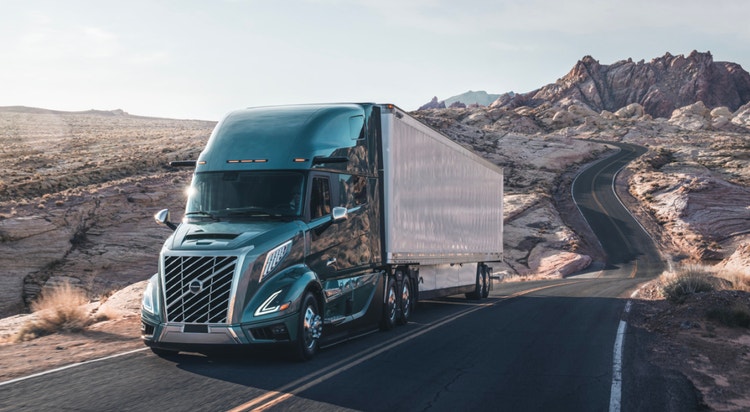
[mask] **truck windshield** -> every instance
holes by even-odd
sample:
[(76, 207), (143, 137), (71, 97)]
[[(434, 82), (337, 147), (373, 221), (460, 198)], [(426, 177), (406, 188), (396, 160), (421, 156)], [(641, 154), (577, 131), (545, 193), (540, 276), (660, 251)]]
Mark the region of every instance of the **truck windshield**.
[(298, 172), (260, 171), (224, 171), (197, 173), (194, 177), (189, 190), (186, 215), (190, 220), (233, 218), (288, 218), (302, 216), (303, 174)]

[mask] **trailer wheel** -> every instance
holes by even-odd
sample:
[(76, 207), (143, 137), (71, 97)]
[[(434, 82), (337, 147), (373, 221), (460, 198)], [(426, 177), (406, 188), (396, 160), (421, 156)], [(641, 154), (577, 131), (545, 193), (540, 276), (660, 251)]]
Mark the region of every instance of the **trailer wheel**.
[(486, 277), (482, 275), (484, 272), (483, 265), (479, 265), (477, 269), (475, 285), (474, 291), (465, 294), (465, 298), (472, 300), (481, 300), (485, 295), (485, 290), (487, 287)]
[(482, 265), (482, 286), (483, 284), (482, 293), (482, 298), (486, 298), (489, 296), (489, 292), (491, 287), (490, 268), (485, 265)]
[(306, 292), (302, 300), (301, 312), (299, 316), (297, 341), (294, 346), (294, 354), (297, 359), (303, 361), (311, 359), (317, 352), (319, 348), (319, 340), (322, 332), (323, 324), (319, 312), (318, 303), (314, 295), (310, 292)]
[(411, 287), (411, 282), (408, 276), (403, 277), (401, 292), (400, 309), (400, 315), (398, 321), (398, 323), (402, 325), (407, 324), (411, 314), (413, 306), (412, 292)]
[(398, 306), (397, 291), (395, 279), (389, 275), (387, 282), (386, 292), (380, 328), (385, 331), (393, 329), (396, 324), (397, 318)]

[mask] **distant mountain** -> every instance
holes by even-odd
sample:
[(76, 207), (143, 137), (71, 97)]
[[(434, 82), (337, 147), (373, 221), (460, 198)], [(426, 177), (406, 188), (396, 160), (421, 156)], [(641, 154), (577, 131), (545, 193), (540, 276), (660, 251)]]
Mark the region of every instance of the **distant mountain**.
[(493, 103), (493, 107), (518, 107), (525, 106), (536, 107), (544, 103), (556, 104), (564, 101), (578, 100), (596, 111), (606, 110), (613, 112), (633, 103), (639, 103), (650, 116), (669, 118), (675, 109), (701, 101), (709, 108), (724, 106), (734, 111), (750, 101), (750, 74), (737, 64), (726, 62), (714, 62), (710, 52), (702, 53), (694, 51), (686, 57), (682, 55), (674, 56), (668, 53), (647, 63), (642, 60), (636, 63), (630, 59), (603, 66), (591, 56), (586, 56), (576, 64), (568, 74), (554, 83), (528, 93), (517, 95), (510, 99)]
[(469, 91), (449, 98), (439, 102), (437, 97), (435, 97), (429, 102), (418, 109), (423, 110), (432, 108), (463, 107), (474, 105), (484, 106), (488, 106), (503, 95), (497, 94), (489, 94), (485, 91)]
[(36, 114), (96, 114), (101, 115), (124, 116), (129, 114), (121, 109), (107, 110), (98, 110), (92, 109), (85, 111), (65, 111), (23, 106), (0, 106), (0, 112), (10, 112)]
[(445, 100), (446, 106), (450, 107), (453, 103), (460, 102), (468, 106), (472, 105), (489, 106), (493, 102), (500, 97), (500, 94), (489, 94), (485, 91), (469, 91), (459, 95), (451, 97)]

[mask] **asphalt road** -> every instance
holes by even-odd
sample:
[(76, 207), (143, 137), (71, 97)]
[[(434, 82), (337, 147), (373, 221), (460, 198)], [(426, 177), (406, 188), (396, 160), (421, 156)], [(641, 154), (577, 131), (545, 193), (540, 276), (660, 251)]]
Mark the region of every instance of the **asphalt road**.
[(496, 287), (488, 299), (476, 302), (457, 297), (420, 303), (410, 323), (388, 332), (376, 332), (322, 350), (316, 358), (306, 363), (291, 362), (275, 352), (233, 354), (220, 358), (183, 354), (163, 359), (146, 350), (10, 383), (0, 385), (0, 411), (205, 410), (271, 410), (460, 411), (583, 411), (640, 410), (693, 409), (689, 388), (674, 383), (675, 378), (648, 364), (637, 347), (643, 337), (640, 333), (626, 336), (622, 381), (622, 397), (613, 400), (613, 350), (627, 298), (640, 282), (653, 275), (662, 265), (630, 217), (615, 210), (618, 204), (605, 193), (611, 190), (611, 176), (639, 150), (626, 147), (617, 155), (588, 169), (576, 182), (575, 196), (611, 259), (607, 269), (563, 280), (512, 283)]

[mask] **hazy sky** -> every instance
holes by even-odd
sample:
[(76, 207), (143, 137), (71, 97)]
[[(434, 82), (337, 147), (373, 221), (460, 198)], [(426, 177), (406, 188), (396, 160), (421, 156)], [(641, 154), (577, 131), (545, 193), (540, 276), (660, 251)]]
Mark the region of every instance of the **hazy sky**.
[(692, 50), (712, 52), (715, 61), (731, 61), (750, 69), (750, 2), (745, 0), (495, 0), (307, 0), (285, 1), (257, 0), (65, 0), (0, 0), (0, 106), (21, 105), (61, 110), (120, 109), (136, 115), (217, 120), (227, 112), (240, 107), (293, 103), (371, 101), (392, 103), (412, 111), (436, 95), (442, 100), (469, 90), (484, 90), (490, 93), (529, 92), (564, 76), (583, 56), (590, 55), (605, 65), (629, 58), (648, 61), (667, 53), (688, 55)]

